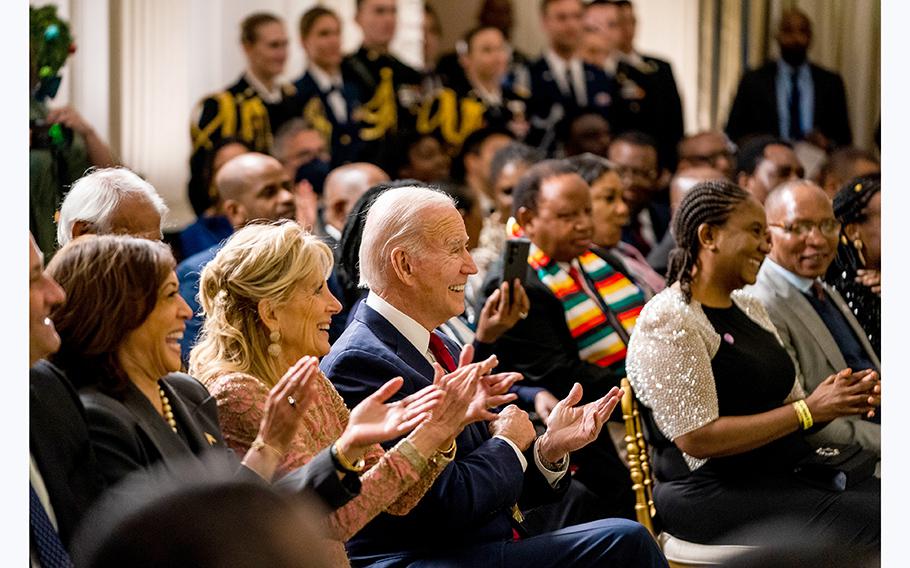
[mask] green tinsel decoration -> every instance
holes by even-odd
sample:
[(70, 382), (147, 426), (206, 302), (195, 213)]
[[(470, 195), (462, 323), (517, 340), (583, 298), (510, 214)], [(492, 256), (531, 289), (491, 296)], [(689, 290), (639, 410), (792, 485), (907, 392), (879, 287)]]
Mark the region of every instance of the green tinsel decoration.
[[(36, 74), (39, 84), (59, 83), (58, 75), (66, 60), (75, 50), (75, 45), (67, 22), (59, 18), (57, 14), (57, 7), (53, 5), (39, 7), (29, 6), (30, 42), (30, 63)], [(46, 90), (39, 87), (39, 91)]]

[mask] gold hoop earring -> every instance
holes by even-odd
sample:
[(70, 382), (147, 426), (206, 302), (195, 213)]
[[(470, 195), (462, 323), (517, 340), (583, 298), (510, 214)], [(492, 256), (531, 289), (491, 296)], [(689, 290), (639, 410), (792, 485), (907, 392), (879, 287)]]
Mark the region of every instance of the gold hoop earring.
[(270, 343), (268, 346), (268, 354), (274, 358), (278, 358), (281, 354), (281, 347), (279, 343), (281, 336), (280, 331), (276, 330), (271, 332), (269, 337)]

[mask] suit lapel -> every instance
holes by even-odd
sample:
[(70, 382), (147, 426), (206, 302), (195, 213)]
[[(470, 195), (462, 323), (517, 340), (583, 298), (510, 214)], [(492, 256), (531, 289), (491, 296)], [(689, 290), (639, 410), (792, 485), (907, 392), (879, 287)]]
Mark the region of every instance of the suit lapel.
[(193, 405), (186, 402), (184, 397), (165, 379), (160, 382), (168, 397), (179, 428), (182, 428), (182, 433), (189, 442), (191, 450), (196, 454), (213, 446), (220, 445), (221, 434), (218, 425), (210, 423), (199, 411), (199, 405)]
[[(129, 410), (151, 442), (158, 451), (166, 463), (172, 458), (180, 458), (191, 454), (190, 450), (180, 437), (173, 432), (165, 420), (154, 408), (151, 403), (131, 382), (127, 382), (127, 386), (123, 396), (123, 405)], [(177, 401), (170, 391), (168, 395), (172, 408)]]
[(839, 370), (845, 368), (846, 364), (837, 344), (821, 318), (803, 294), (796, 288), (772, 270), (767, 270), (767, 276), (774, 286), (777, 292), (785, 300), (785, 305), (793, 311), (794, 319), (805, 329), (804, 336), (812, 338), (818, 345), (824, 354), (832, 368)]
[(823, 285), (835, 305), (840, 311), (863, 348), (866, 355), (876, 366), (876, 370), (880, 372), (881, 366), (880, 362), (866, 336), (865, 332), (861, 327), (855, 317), (838, 291), (833, 287), (823, 282)]
[(779, 116), (777, 108), (777, 95), (776, 84), (777, 64), (773, 63), (764, 68), (768, 71), (763, 76), (762, 87), (764, 91), (762, 100), (767, 101), (764, 114), (766, 122), (772, 125), (773, 131), (780, 135), (779, 128)]
[(399, 358), (417, 374), (427, 379), (429, 384), (433, 380), (434, 372), (432, 367), (423, 354), (419, 353), (412, 343), (408, 340), (387, 320), (363, 301), (354, 318), (359, 320), (396, 354)]

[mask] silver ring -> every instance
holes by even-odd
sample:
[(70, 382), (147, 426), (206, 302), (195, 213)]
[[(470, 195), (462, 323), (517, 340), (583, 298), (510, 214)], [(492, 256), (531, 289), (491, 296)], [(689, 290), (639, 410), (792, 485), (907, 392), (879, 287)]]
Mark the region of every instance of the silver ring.
[(288, 403), (293, 407), (296, 408), (297, 402), (293, 396), (289, 395), (288, 394), (287, 399)]
[(529, 316), (528, 312), (521, 312), (520, 311), (519, 316), (521, 319), (525, 319)]

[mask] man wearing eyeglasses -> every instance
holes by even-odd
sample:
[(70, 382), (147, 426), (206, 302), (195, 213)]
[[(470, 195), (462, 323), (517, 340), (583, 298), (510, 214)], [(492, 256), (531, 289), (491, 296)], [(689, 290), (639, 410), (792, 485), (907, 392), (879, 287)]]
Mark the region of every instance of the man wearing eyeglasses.
[(608, 159), (614, 163), (623, 187), (623, 198), (630, 209), (630, 223), (623, 228), (622, 240), (634, 246), (645, 256), (659, 243), (668, 229), (670, 218), (669, 193), (666, 189), (669, 181), (669, 172), (659, 167), (657, 145), (655, 140), (647, 134), (635, 131), (628, 131), (614, 138), (609, 146)]
[(734, 170), (736, 163), (736, 147), (723, 132), (715, 130), (709, 130), (700, 132), (685, 138), (678, 144), (678, 158), (677, 172), (698, 167), (708, 167), (719, 171), (728, 179), (733, 180)]
[[(871, 369), (880, 373), (880, 363), (856, 319), (836, 289), (825, 284), (822, 279), (836, 254), (840, 223), (835, 219), (832, 206), (822, 188), (810, 181), (800, 180), (785, 183), (770, 193), (765, 203), (766, 213), (772, 244), (771, 252), (762, 264), (755, 284), (746, 290), (758, 298), (767, 310), (785, 347), (799, 365), (799, 375), (806, 392), (811, 392), (827, 377), (849, 367), (855, 371)], [(835, 420), (815, 435), (820, 442), (857, 443), (880, 454), (880, 418), (874, 423), (855, 416)]]

